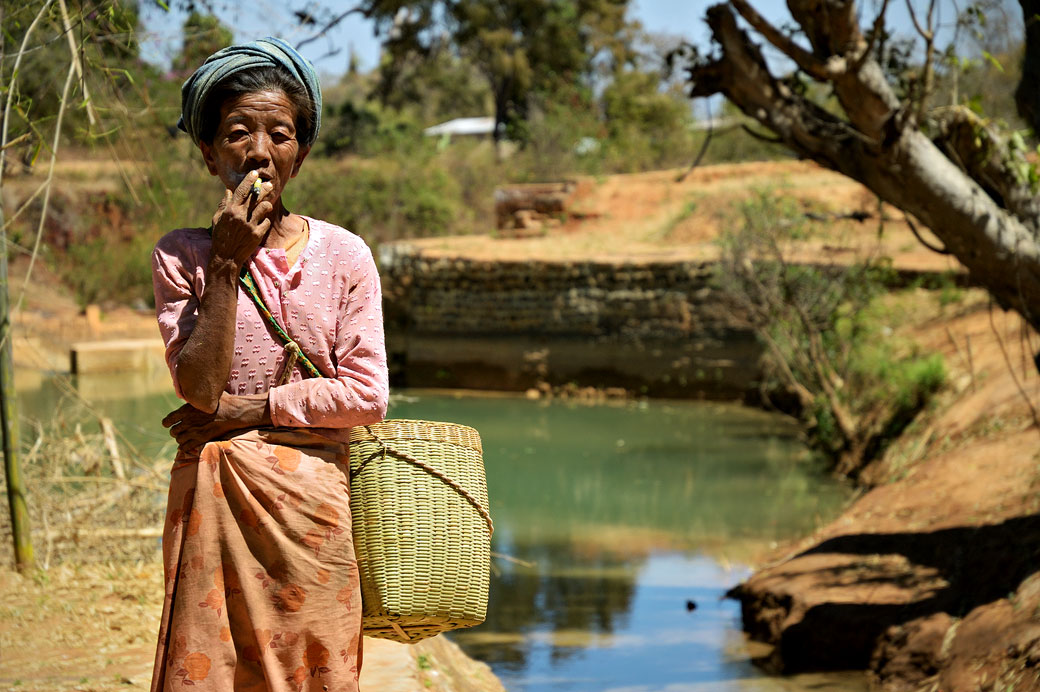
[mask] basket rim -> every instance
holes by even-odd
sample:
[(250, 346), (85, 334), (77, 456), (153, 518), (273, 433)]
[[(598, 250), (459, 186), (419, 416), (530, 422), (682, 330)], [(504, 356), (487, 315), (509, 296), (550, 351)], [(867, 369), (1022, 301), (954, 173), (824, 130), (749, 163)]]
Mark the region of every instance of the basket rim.
[(387, 418), (377, 422), (353, 427), (352, 430), (357, 429), (363, 429), (366, 427), (371, 427), (398, 424), (414, 424), (438, 426), (456, 428), (480, 434), (475, 428), (464, 424), (447, 421), (435, 421), (423, 419), (391, 418)]
[[(470, 426), (451, 422), (433, 421), (418, 419), (386, 419), (382, 421), (366, 425), (350, 427), (349, 440), (351, 444), (372, 441), (375, 436), (388, 440), (399, 439), (408, 439), (424, 441), (434, 441), (474, 450), (483, 455), (483, 443), (479, 431)], [(429, 439), (421, 436), (394, 436), (400, 429), (411, 426), (431, 430), (442, 429), (449, 436), (460, 438), (458, 440), (436, 439), (432, 434)]]

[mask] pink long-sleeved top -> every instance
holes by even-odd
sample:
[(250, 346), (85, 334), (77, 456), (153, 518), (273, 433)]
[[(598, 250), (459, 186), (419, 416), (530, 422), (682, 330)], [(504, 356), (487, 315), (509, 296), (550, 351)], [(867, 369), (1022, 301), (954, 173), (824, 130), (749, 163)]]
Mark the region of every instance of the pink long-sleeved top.
[[(225, 391), (232, 394), (253, 394), (267, 391), (273, 425), (281, 427), (306, 427), (335, 440), (347, 442), (350, 427), (378, 422), (385, 414), (389, 391), (382, 316), (380, 281), (371, 252), (360, 237), (334, 225), (305, 217), (310, 229), (307, 245), (291, 268), (282, 249), (258, 248), (249, 265), (265, 303), (280, 324), (326, 377), (306, 378), (298, 364), (288, 383), (276, 387), (287, 361), (282, 341), (268, 325), (247, 293), (239, 289), (233, 362)], [(177, 229), (161, 237), (154, 250), (152, 260), (156, 312), (176, 393), (183, 398), (178, 382), (177, 359), (196, 322), (199, 302), (205, 291), (205, 270), (212, 250), (208, 229)]]

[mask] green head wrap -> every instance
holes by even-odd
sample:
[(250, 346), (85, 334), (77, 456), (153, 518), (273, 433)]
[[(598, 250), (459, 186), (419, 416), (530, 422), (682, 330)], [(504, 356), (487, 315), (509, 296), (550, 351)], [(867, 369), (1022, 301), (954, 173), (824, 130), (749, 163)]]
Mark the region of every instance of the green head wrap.
[(301, 83), (314, 103), (314, 119), (312, 131), (298, 134), (301, 145), (310, 147), (316, 139), (320, 125), (322, 98), (317, 75), (311, 63), (286, 42), (280, 38), (268, 37), (244, 44), (230, 46), (214, 53), (202, 64), (182, 86), (182, 112), (178, 127), (189, 134), (197, 145), (202, 131), (203, 106), (210, 91), (228, 76), (246, 70), (267, 67), (281, 67)]

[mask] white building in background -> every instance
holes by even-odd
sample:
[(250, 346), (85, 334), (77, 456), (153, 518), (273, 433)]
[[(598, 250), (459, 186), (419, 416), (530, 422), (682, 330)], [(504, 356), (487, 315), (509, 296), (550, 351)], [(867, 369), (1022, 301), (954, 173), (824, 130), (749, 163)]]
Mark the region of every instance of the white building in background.
[(425, 136), (438, 137), (471, 136), (484, 136), (489, 137), (494, 133), (495, 121), (494, 117), (470, 117), (466, 118), (458, 118), (427, 128), (423, 131)]

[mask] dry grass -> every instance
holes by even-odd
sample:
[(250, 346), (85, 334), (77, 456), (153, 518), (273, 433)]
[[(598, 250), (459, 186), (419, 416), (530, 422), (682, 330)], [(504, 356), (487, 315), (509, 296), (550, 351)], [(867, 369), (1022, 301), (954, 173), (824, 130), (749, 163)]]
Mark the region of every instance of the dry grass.
[[(153, 560), (157, 554), (165, 507), (169, 460), (146, 460), (122, 437), (109, 420), (97, 416), (92, 423), (71, 423), (66, 417), (69, 413), (58, 410), (47, 426), (37, 424), (30, 440), (23, 440), (22, 475), (27, 494), (33, 543), (38, 567), (44, 570), (66, 562), (85, 563), (118, 561)], [(11, 567), (13, 562), (10, 516), (4, 511), (0, 517), (0, 566)], [(0, 486), (6, 501), (6, 486), (0, 478)]]

